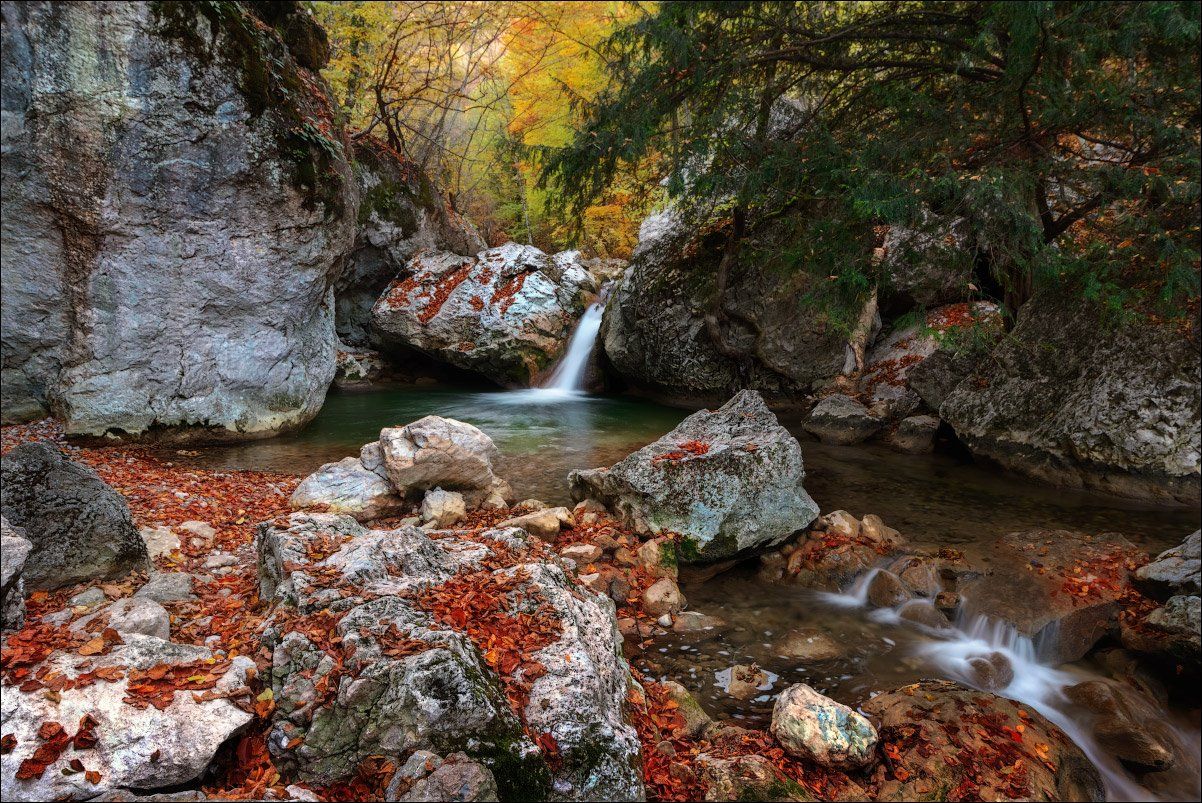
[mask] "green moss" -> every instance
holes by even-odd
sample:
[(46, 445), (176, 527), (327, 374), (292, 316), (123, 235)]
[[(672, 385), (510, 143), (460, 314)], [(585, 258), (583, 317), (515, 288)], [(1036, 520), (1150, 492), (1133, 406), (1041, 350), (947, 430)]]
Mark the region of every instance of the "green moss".
[(690, 537), (686, 536), (680, 539), (677, 543), (680, 558), (687, 563), (693, 563), (701, 560), (701, 553), (700, 548), (696, 540)]
[(667, 568), (678, 567), (677, 547), (673, 541), (669, 540), (661, 544), (660, 549), (660, 561), (661, 565)]

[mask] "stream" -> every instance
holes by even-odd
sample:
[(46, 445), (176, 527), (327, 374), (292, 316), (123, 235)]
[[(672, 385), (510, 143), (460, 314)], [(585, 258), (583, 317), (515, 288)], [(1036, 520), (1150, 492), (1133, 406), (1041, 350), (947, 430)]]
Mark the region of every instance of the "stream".
[[(848, 704), (924, 677), (944, 677), (965, 681), (966, 658), (1000, 650), (1015, 668), (1015, 680), (1000, 693), (1029, 704), (1058, 724), (1081, 746), (1103, 773), (1110, 799), (1198, 800), (1199, 710), (1161, 710), (1158, 715), (1185, 759), (1171, 770), (1136, 779), (1094, 743), (1061, 688), (1105, 673), (1088, 662), (1054, 668), (1037, 663), (1029, 640), (978, 622), (960, 622), (954, 631), (937, 634), (902, 625), (892, 611), (869, 611), (853, 591), (836, 595), (759, 582), (751, 565), (684, 588), (691, 609), (721, 618), (725, 624), (707, 631), (662, 636), (631, 660), (650, 676), (676, 680), (690, 689), (712, 716), (766, 726), (776, 692), (799, 681)], [(510, 481), (519, 498), (535, 497), (551, 503), (570, 504), (565, 478), (571, 469), (609, 465), (672, 429), (688, 412), (635, 398), (588, 396), (567, 386), (508, 392), (467, 387), (405, 386), (358, 392), (332, 391), (318, 417), (304, 430), (276, 439), (169, 454), (174, 459), (215, 469), (257, 469), (305, 475), (324, 463), (354, 454), (384, 426), (401, 425), (431, 413), (474, 423), (493, 438), (502, 453), (496, 471)], [(1199, 511), (1160, 508), (1107, 496), (1040, 486), (955, 454), (901, 455), (881, 445), (826, 446), (805, 435), (798, 421), (782, 415), (782, 422), (801, 440), (806, 464), (805, 486), (824, 511), (843, 508), (858, 516), (875, 512), (920, 548), (956, 547), (988, 564), (990, 543), (1005, 533), (1036, 528), (1118, 532), (1152, 554), (1176, 545), (1199, 526)], [(840, 644), (840, 656), (804, 665), (777, 655), (776, 644), (788, 630), (814, 627)], [(758, 697), (743, 702), (724, 693), (725, 679), (732, 665), (754, 663), (767, 672), (772, 684)]]

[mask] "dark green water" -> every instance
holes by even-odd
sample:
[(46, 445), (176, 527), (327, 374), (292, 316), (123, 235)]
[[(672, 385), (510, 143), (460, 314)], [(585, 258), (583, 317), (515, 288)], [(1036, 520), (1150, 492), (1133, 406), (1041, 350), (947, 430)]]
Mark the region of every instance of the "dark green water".
[[(502, 454), (497, 471), (509, 480), (520, 498), (536, 497), (556, 504), (569, 502), (565, 476), (572, 469), (609, 465), (672, 429), (689, 411), (628, 397), (555, 396), (537, 392), (485, 391), (445, 387), (401, 387), (363, 392), (332, 392), (319, 416), (303, 431), (276, 439), (204, 449), (189, 461), (215, 468), (262, 469), (305, 475), (324, 463), (357, 454), (361, 445), (378, 437), (381, 427), (408, 423), (430, 413), (468, 421), (492, 436)], [(806, 487), (824, 511), (844, 508), (859, 516), (872, 511), (920, 545), (969, 544), (1021, 529), (1044, 528), (1123, 532), (1132, 541), (1154, 551), (1175, 545), (1199, 526), (1199, 511), (1158, 508), (1111, 497), (1042, 486), (951, 454), (903, 455), (876, 444), (841, 447), (823, 445), (805, 435), (798, 422), (783, 418), (782, 422), (802, 440), (807, 472)]]

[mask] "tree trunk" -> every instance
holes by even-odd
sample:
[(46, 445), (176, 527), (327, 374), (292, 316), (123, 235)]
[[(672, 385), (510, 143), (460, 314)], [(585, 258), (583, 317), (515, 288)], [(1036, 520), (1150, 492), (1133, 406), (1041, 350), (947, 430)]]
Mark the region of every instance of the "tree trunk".
[(875, 326), (875, 322), (878, 314), (878, 289), (874, 286), (862, 309), (856, 324), (848, 340), (848, 346), (851, 352), (849, 364), (845, 365), (844, 375), (850, 378), (857, 386), (864, 369), (866, 351), (870, 343)]
[(722, 331), (721, 324), (728, 318), (724, 308), (731, 269), (737, 262), (742, 240), (745, 232), (745, 211), (740, 207), (735, 207), (730, 231), (724, 244), (721, 258), (716, 272), (714, 297), (710, 309), (704, 318), (707, 334), (721, 355), (733, 359), (741, 359), (747, 356), (744, 352), (728, 343)]

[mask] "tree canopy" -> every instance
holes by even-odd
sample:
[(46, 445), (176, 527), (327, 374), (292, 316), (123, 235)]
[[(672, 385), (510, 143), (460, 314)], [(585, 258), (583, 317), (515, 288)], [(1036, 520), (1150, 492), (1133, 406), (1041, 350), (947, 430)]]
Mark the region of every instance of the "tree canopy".
[(611, 75), (606, 88), (581, 106), (581, 127), (569, 145), (546, 153), (542, 180), (566, 211), (579, 215), (635, 166), (654, 156), (662, 161), (667, 191), (679, 208), (725, 222), (732, 229), (727, 248), (735, 262), (740, 232), (781, 214), (796, 213), (824, 225), (820, 250), (840, 255), (839, 281), (861, 294), (885, 279), (868, 255), (880, 226), (899, 226), (945, 237), (954, 225), (966, 233), (963, 254), (1014, 312), (1040, 283), (1072, 279), (1089, 296), (1120, 306), (1139, 298), (1176, 306), (1196, 303), (1199, 289), (1199, 4), (1186, 2), (899, 2), (667, 2), (613, 33), (601, 46)]

